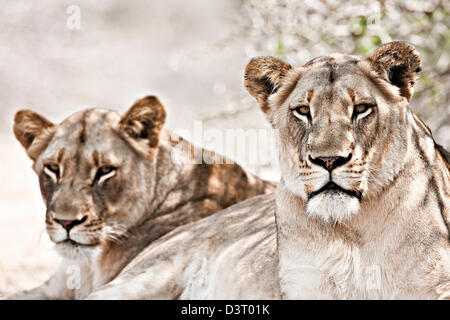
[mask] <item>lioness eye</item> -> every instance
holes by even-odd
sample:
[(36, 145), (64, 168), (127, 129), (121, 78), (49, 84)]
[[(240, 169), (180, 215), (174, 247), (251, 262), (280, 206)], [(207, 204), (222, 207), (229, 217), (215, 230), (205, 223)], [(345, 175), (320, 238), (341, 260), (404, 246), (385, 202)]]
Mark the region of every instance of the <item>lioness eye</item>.
[(111, 166), (102, 166), (104, 167), (100, 168), (102, 174), (106, 174), (110, 173), (113, 169), (113, 167)]
[(366, 110), (370, 107), (364, 104), (359, 104), (354, 107), (354, 111), (358, 113), (362, 113), (366, 111)]
[(310, 111), (310, 107), (308, 106), (300, 106), (296, 108), (297, 112), (303, 115), (308, 115)]
[(370, 109), (371, 109), (376, 106), (375, 105), (363, 103), (362, 103), (355, 105), (353, 109), (352, 119), (355, 120), (359, 117), (362, 117), (367, 115), (370, 114)]
[(60, 174), (60, 170), (58, 165), (54, 164), (49, 164), (44, 166), (44, 171), (47, 176), (48, 176), (56, 183), (59, 178)]
[(299, 105), (301, 106), (297, 106), (293, 111), (294, 115), (297, 117), (301, 116), (305, 116), (309, 118), (310, 116), (310, 107), (305, 105)]
[(99, 184), (101, 184), (108, 179), (114, 176), (116, 172), (116, 168), (113, 168), (115, 167), (108, 165), (104, 165), (106, 166), (103, 166), (98, 170), (96, 175), (95, 180)]

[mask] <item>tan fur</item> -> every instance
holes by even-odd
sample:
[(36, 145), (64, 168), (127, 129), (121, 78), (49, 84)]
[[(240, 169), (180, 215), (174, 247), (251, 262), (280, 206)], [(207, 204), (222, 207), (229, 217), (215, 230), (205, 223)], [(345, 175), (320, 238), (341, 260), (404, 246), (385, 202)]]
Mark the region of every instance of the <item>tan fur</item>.
[[(438, 150), (431, 135), (407, 107), (408, 99), (403, 82), (392, 82), (378, 71), (388, 65), (414, 65), (415, 53), (408, 44), (395, 43), (382, 46), (365, 62), (354, 56), (336, 55), (315, 59), (302, 67), (292, 69), (280, 78), (278, 71), (279, 61), (275, 59), (273, 69), (265, 63), (271, 59), (262, 58), (263, 69), (254, 59), (246, 69), (247, 87), (260, 103), (274, 129), (278, 142), (282, 177), (275, 196), (267, 195), (244, 201), (213, 216), (175, 230), (151, 245), (112, 282), (92, 295), (92, 299), (113, 298), (249, 299), (427, 299), (450, 298), (450, 246), (449, 239), (450, 207), (450, 174), (442, 152)], [(269, 79), (280, 89), (274, 94), (268, 84), (265, 94), (260, 84), (262, 78)], [(311, 114), (302, 116), (297, 111), (297, 105), (309, 105)], [(363, 113), (354, 115), (357, 106), (362, 103), (371, 105)], [(330, 157), (340, 157), (340, 165), (330, 170)], [(317, 192), (331, 180), (340, 187)], [(405, 75), (403, 70), (393, 69), (392, 77), (399, 80)], [(318, 160), (325, 157), (328, 170)]]
[[(163, 106), (156, 97), (150, 96), (139, 100), (121, 117), (117, 112), (98, 109), (86, 110), (71, 116), (57, 126), (32, 111), (19, 111), (15, 118), (14, 133), (34, 162), (34, 169), (39, 178), (43, 199), (47, 207), (46, 224), (48, 234), (63, 258), (60, 268), (46, 283), (32, 290), (14, 295), (12, 299), (69, 299), (86, 297), (92, 290), (111, 281), (124, 267), (150, 243), (179, 226), (193, 222), (255, 195), (272, 192), (275, 184), (263, 181), (247, 172), (236, 164), (190, 164), (191, 155), (185, 155), (178, 146), (183, 145), (201, 156), (211, 153), (195, 147), (185, 140), (174, 141), (171, 133), (163, 129), (166, 113)], [(70, 229), (70, 241), (61, 221), (77, 221), (77, 225)], [(51, 172), (52, 168), (59, 168), (57, 173)]]
[(260, 104), (261, 109), (266, 112), (268, 108), (267, 101), (267, 97), (278, 90), (284, 77), (292, 67), (288, 64), (280, 60), (273, 57), (261, 57), (252, 59), (247, 66), (245, 71), (244, 84), (247, 89), (255, 98)]
[(13, 127), (13, 131), (17, 139), (25, 149), (32, 160), (36, 160), (39, 155), (47, 145), (53, 136), (55, 127), (50, 121), (30, 110), (21, 110), (15, 116), (14, 123), (21, 123), (22, 125)]
[(396, 41), (385, 44), (379, 47), (368, 59), (373, 69), (378, 75), (380, 77), (391, 82), (400, 88), (400, 94), (410, 100), (413, 93), (413, 88), (418, 77), (418, 73), (421, 69), (421, 59), (419, 55), (415, 50), (414, 46), (400, 41)]

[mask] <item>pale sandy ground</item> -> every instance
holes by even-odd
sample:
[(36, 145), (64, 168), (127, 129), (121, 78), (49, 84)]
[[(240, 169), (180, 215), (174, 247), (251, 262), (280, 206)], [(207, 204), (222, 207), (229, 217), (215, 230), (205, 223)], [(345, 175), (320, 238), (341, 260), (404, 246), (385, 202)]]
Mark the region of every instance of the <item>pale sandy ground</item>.
[[(242, 128), (247, 129), (267, 128), (264, 118), (254, 102), (245, 91), (242, 84), (242, 72), (249, 59), (255, 54), (246, 43), (245, 35), (233, 35), (231, 17), (235, 19), (240, 0), (194, 0), (184, 1), (180, 0), (124, 1), (76, 1), (82, 13), (81, 30), (71, 31), (66, 28), (66, 10), (72, 1), (0, 1), (1, 10), (0, 17), (0, 147), (1, 152), (0, 181), (0, 297), (37, 285), (46, 279), (56, 268), (59, 260), (44, 230), (44, 218), (45, 208), (41, 200), (37, 178), (31, 168), (31, 162), (12, 135), (11, 126), (14, 113), (21, 108), (32, 108), (58, 123), (70, 114), (86, 107), (102, 107), (125, 111), (133, 101), (147, 94), (157, 94), (168, 109), (167, 128), (193, 130), (196, 120), (203, 120), (204, 129)], [(248, 168), (266, 178), (277, 180), (278, 169), (258, 164), (247, 164)], [(262, 152), (262, 161), (271, 158), (271, 146), (263, 140), (259, 145), (249, 147), (249, 153)], [(195, 143), (222, 151), (215, 141), (193, 139)], [(448, 131), (439, 133), (439, 140), (445, 145), (450, 145)], [(240, 162), (247, 160), (237, 157)]]
[(43, 219), (45, 208), (40, 197), (38, 181), (31, 169), (31, 162), (26, 156), (19, 145), (13, 141), (11, 135), (1, 134), (0, 139), (0, 146), (4, 151), (2, 155), (2, 170), (0, 170), (0, 281), (0, 295), (14, 292), (24, 288), (29, 288), (43, 281), (54, 270), (57, 265), (59, 258), (52, 250), (52, 245), (45, 233)]

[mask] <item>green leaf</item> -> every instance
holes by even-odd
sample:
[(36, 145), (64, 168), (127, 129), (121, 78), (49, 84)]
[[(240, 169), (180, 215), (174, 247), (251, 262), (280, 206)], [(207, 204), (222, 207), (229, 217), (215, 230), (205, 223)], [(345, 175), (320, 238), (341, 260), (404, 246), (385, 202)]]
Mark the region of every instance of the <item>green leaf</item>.
[(285, 48), (284, 44), (282, 40), (278, 40), (277, 48), (275, 54), (275, 55), (279, 56), (283, 56), (285, 53)]

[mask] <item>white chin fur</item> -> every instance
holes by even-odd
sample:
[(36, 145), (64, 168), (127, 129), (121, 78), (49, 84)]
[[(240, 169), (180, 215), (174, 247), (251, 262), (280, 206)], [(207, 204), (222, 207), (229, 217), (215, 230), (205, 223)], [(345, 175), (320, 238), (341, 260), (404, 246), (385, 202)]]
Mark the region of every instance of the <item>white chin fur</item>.
[(343, 222), (359, 212), (360, 204), (356, 198), (341, 192), (325, 192), (317, 195), (308, 201), (307, 206), (307, 212), (310, 217), (319, 218), (327, 222), (334, 223), (338, 223)]
[(80, 260), (80, 259), (84, 260), (89, 258), (93, 256), (98, 251), (98, 247), (96, 246), (76, 246), (66, 243), (59, 243), (55, 245), (55, 248), (59, 255), (60, 255), (64, 258), (70, 260)]

